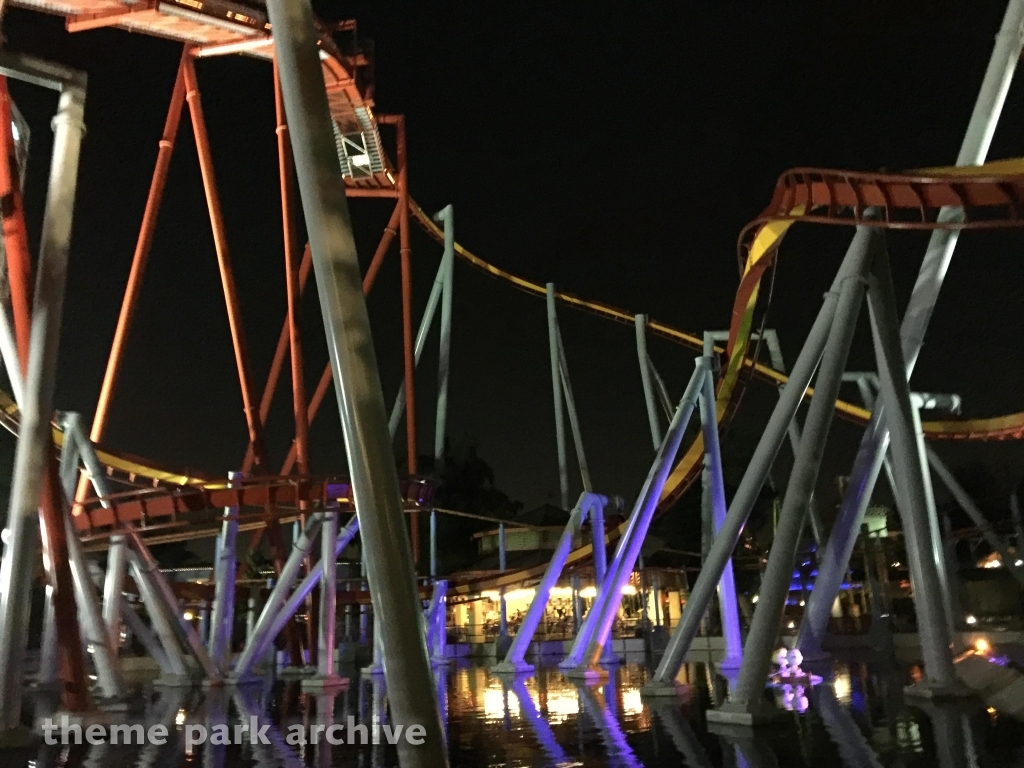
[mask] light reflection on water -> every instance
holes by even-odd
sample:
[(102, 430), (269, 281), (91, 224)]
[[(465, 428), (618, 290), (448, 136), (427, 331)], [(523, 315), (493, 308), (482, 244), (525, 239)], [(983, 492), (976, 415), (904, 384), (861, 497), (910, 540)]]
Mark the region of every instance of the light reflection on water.
[[(836, 667), (831, 683), (809, 690), (806, 714), (788, 713), (778, 725), (757, 732), (709, 733), (704, 712), (724, 692), (725, 681), (709, 675), (707, 666), (698, 663), (683, 670), (690, 694), (677, 700), (647, 702), (639, 694), (648, 672), (640, 664), (616, 668), (606, 684), (586, 686), (567, 679), (555, 668), (539, 668), (535, 677), (497, 678), (480, 664), (439, 669), (437, 681), (453, 766), (548, 766), (596, 768), (645, 768), (683, 766), (698, 768), (902, 767), (983, 768), (1024, 764), (1024, 726), (986, 710), (980, 702), (908, 707), (903, 699), (903, 685), (912, 678), (906, 669), (872, 670), (861, 664)], [(386, 692), (382, 678), (361, 679), (353, 669), (350, 688), (331, 695), (302, 694), (297, 683), (268, 679), (262, 687), (214, 691), (145, 688), (140, 691), (134, 711), (117, 716), (119, 722), (166, 725), (171, 735), (167, 746), (42, 747), (24, 751), (0, 751), (0, 766), (15, 768), (298, 768), (375, 768), (398, 765), (394, 746), (317, 745), (291, 746), (284, 741), (289, 724), (346, 724), (348, 717), (370, 725), (388, 723)], [(254, 718), (277, 725), (269, 731), (270, 745), (197, 746), (186, 755), (183, 730), (190, 724), (236, 724)], [(32, 700), (39, 713), (47, 711), (45, 700)]]

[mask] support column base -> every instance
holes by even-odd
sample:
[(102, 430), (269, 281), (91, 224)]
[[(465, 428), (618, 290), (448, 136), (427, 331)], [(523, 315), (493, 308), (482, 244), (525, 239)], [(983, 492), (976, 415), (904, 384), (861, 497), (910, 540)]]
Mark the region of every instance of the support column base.
[(523, 661), (510, 662), (506, 661), (502, 661), (489, 668), (492, 673), (500, 675), (529, 675), (533, 674), (535, 670), (535, 666)]
[(225, 684), (225, 680), (221, 676), (216, 678), (204, 678), (201, 683), (203, 689), (222, 688)]
[(189, 674), (182, 674), (164, 673), (154, 681), (154, 686), (170, 688), (191, 688), (201, 684), (201, 679)]
[(432, 666), (446, 666), (450, 665), (454, 663), (454, 659), (448, 656), (438, 657), (431, 657), (430, 661)]
[(317, 671), (316, 667), (308, 666), (287, 666), (278, 671), (278, 677), (282, 679), (300, 679), (314, 676)]
[(608, 670), (598, 667), (594, 667), (583, 665), (579, 665), (564, 671), (565, 676), (570, 679), (577, 680), (582, 680), (589, 684), (592, 683), (602, 683), (608, 681), (610, 677)]
[(681, 689), (674, 682), (668, 683), (652, 680), (641, 687), (640, 691), (642, 698), (678, 698)]
[(926, 680), (906, 687), (903, 692), (907, 696), (921, 699), (934, 700), (943, 700), (968, 698), (977, 695), (959, 679), (949, 683), (937, 683)]
[(349, 678), (333, 675), (325, 676), (318, 675), (302, 680), (300, 686), (302, 691), (319, 693), (335, 691), (348, 687), (349, 683)]
[(265, 678), (251, 672), (241, 676), (232, 674), (227, 676), (224, 681), (227, 686), (236, 687), (242, 687), (263, 684)]
[(727, 658), (715, 664), (720, 674), (727, 678), (731, 676), (735, 676), (740, 671), (742, 664), (742, 659), (731, 659)]
[(723, 726), (740, 728), (744, 729), (775, 724), (786, 719), (789, 713), (779, 709), (768, 703), (759, 701), (752, 705), (728, 702), (720, 707), (708, 710), (706, 716), (708, 723), (715, 723)]
[(371, 664), (360, 671), (360, 676), (363, 678), (371, 678), (384, 675), (384, 669), (382, 665), (375, 665)]

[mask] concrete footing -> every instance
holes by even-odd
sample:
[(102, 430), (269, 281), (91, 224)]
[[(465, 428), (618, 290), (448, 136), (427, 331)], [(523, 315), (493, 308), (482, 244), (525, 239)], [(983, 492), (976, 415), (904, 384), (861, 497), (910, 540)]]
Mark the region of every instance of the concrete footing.
[(350, 682), (348, 678), (335, 675), (326, 676), (317, 675), (302, 680), (300, 686), (302, 691), (317, 693), (331, 692), (347, 688)]

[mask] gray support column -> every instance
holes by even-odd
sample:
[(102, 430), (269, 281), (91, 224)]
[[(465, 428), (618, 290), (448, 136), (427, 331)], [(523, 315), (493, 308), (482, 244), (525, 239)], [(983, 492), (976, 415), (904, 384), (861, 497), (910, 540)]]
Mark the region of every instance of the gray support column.
[(787, 385), (783, 390), (735, 494), (724, 523), (716, 536), (708, 556), (692, 589), (681, 619), (674, 631), (665, 652), (652, 680), (642, 691), (654, 695), (660, 684), (671, 684), (677, 676), (683, 661), (707, 611), (725, 567), (738, 543), (744, 526), (801, 402), (822, 354), (835, 313), (838, 300), (838, 289), (844, 278), (854, 273), (848, 255), (838, 273), (830, 291), (825, 295), (822, 306), (793, 368)]
[(10, 300), (0, 299), (0, 357), (7, 373), (15, 403), (20, 406), (22, 399), (22, 381), (20, 361), (16, 344), (11, 317)]
[(656, 452), (661, 443), (661, 432), (652, 380), (650, 360), (648, 355), (646, 341), (646, 334), (647, 316), (638, 313), (635, 317), (635, 326), (637, 350), (647, 413), (653, 446)]
[[(833, 602), (837, 596), (888, 445), (889, 436), (883, 399), (873, 412), (858, 451), (851, 473), (847, 492), (842, 502), (828, 543), (819, 561), (819, 574), (806, 608), (798, 642), (805, 655), (818, 652)], [(1024, 43), (1024, 0), (1009, 1), (957, 160), (957, 165), (977, 165), (984, 162)], [(951, 229), (933, 231), (900, 329), (901, 343), (908, 381), (923, 343), (923, 338), (958, 239), (959, 230)], [(937, 216), (941, 222), (954, 222), (963, 219), (963, 210), (959, 208), (943, 208)]]
[[(446, 279), (446, 263), (443, 259), (437, 271), (427, 303), (417, 331), (414, 343), (414, 365), (418, 366), (438, 306), (441, 302)], [(389, 435), (393, 438), (401, 422), (404, 412), (406, 400), (405, 384), (403, 380), (400, 384), (391, 413), (388, 426)]]
[[(499, 571), (502, 575), (506, 572), (507, 564), (506, 535), (505, 523), (500, 523), (498, 536), (499, 552)], [(500, 588), (499, 605), (499, 636), (505, 639), (508, 635), (507, 618), (507, 607), (504, 587)]]
[(135, 581), (155, 632), (162, 646), (167, 665), (161, 682), (173, 682), (179, 684), (190, 684), (184, 658), (168, 613), (140, 558), (135, 553), (129, 551), (129, 561)]
[(98, 683), (103, 696), (110, 698), (119, 697), (123, 691), (115, 655), (110, 645), (109, 635), (102, 619), (100, 603), (90, 576), (88, 564), (77, 530), (72, 522), (66, 505), (62, 505), (67, 546), (83, 638), (92, 651), (92, 659), (96, 670)]
[(77, 440), (66, 426), (80, 423), (80, 416), (74, 412), (64, 415), (65, 437), (59, 468), (65, 500), (57, 500), (61, 508), (79, 618), (84, 643), (92, 647), (92, 657), (97, 675), (97, 681), (103, 696), (113, 698), (122, 695), (122, 685), (116, 660), (116, 646), (111, 645), (109, 635), (103, 622), (100, 605), (91, 576), (88, 562), (75, 526), (72, 521), (68, 502), (73, 496), (78, 478), (78, 463), (81, 454)]
[[(254, 663), (258, 661), (276, 635), (272, 632), (272, 628), (278, 617), (299, 574), (303, 562), (310, 552), (322, 525), (324, 515), (321, 511), (309, 517), (285, 564), (264, 605), (252, 635), (247, 641), (245, 648), (236, 663), (232, 678), (242, 678), (246, 676)], [(314, 570), (319, 566), (314, 565)]]
[[(335, 670), (336, 634), (337, 562), (339, 542), (337, 512), (330, 511), (325, 514), (324, 522), (321, 531), (321, 557), (319, 563), (321, 574), (318, 644), (319, 642), (318, 663), (316, 676), (302, 681), (301, 689), (319, 691), (335, 689), (347, 682), (337, 675)], [(354, 537), (354, 529), (349, 538)]]
[(840, 284), (838, 306), (823, 355), (802, 437), (788, 484), (747, 640), (740, 672), (727, 704), (707, 714), (711, 721), (750, 725), (772, 718), (778, 714), (774, 707), (764, 707), (764, 690), (778, 636), (778, 628), (783, 617), (801, 536), (805, 527), (809, 503), (815, 488), (844, 371), (865, 291), (865, 272), (884, 235), (880, 230), (865, 227), (858, 229), (851, 252), (853, 256), (853, 273)]
[(159, 569), (159, 565), (133, 528), (127, 528), (127, 534), (134, 552), (168, 611), (174, 614), (175, 628), (187, 648), (206, 676), (206, 684), (217, 685), (223, 681), (220, 670), (210, 658), (197, 633), (190, 623), (184, 619), (178, 600), (165, 576)]
[(172, 674), (173, 670), (168, 657), (155, 634), (143, 622), (132, 605), (128, 604), (122, 595), (121, 614), (124, 618), (125, 624), (131, 632), (140, 642), (146, 651), (154, 660), (164, 674)]
[(447, 205), (434, 218), (443, 222), (444, 230), (444, 253), (442, 259), (443, 285), (440, 326), (438, 385), (434, 448), (435, 472), (440, 472), (444, 458), (447, 416), (448, 392), (450, 373), (450, 360), (454, 265), (454, 214), (452, 205)]
[(438, 575), (438, 570), (437, 511), (436, 509), (431, 509), (430, 514), (430, 575), (432, 579), (436, 579)]
[(622, 589), (627, 582), (640, 555), (641, 549), (666, 481), (671, 470), (689, 420), (698, 399), (707, 367), (707, 358), (696, 359), (696, 369), (686, 389), (655, 458), (620, 542), (611, 566), (568, 656), (559, 666), (566, 671), (567, 676), (584, 678), (605, 675), (596, 666), (601, 659), (622, 599)]
[(56, 617), (53, 596), (53, 586), (47, 583), (45, 587), (42, 634), (41, 640), (39, 670), (36, 679), (36, 684), (42, 686), (52, 685), (58, 682), (60, 669), (59, 662), (59, 650), (56, 626)]
[(575, 538), (578, 534), (590, 508), (590, 494), (584, 492), (572, 511), (540, 584), (503, 661), (491, 668), (494, 673), (523, 673), (533, 671), (533, 666), (524, 661), (526, 652), (546, 609), (551, 590), (557, 582), (570, 552)]
[(568, 366), (563, 347), (559, 330), (556, 321), (556, 329), (558, 345), (560, 376), (564, 392), (565, 402), (569, 420), (584, 491), (589, 493), (593, 492), (589, 469), (583, 446), (581, 431), (570, 378)]
[(556, 444), (559, 473), (560, 504), (563, 509), (569, 509), (569, 494), (563, 399), (563, 392), (560, 371), (560, 342), (557, 321), (555, 298), (555, 285), (549, 282), (546, 286), (547, 313), (549, 344), (549, 352), (551, 371), (556, 433)]
[[(266, 604), (251, 638), (236, 663), (232, 676), (232, 680), (242, 680), (250, 673), (252, 666), (260, 660), (271, 645), (272, 641), (280, 634), (311, 591), (322, 578), (324, 558), (320, 559), (286, 600), (276, 598), (277, 587), (273, 590)], [(359, 529), (360, 523), (357, 516), (353, 516), (337, 536), (334, 556), (336, 559), (352, 541)], [(273, 608), (268, 613), (268, 606)]]
[(605, 527), (605, 504), (596, 504), (592, 507), (590, 517), (592, 532), (594, 555), (595, 588), (599, 590), (605, 579), (607, 568), (606, 534)]
[(651, 591), (654, 598), (653, 602), (654, 608), (654, 627), (658, 628), (662, 626), (661, 608), (661, 590), (660, 577), (658, 571), (653, 571), (651, 579)]
[(111, 648), (115, 656), (120, 646), (120, 636), (122, 619), (121, 610), (124, 588), (124, 580), (127, 568), (127, 545), (123, 535), (110, 536), (107, 558), (107, 567), (103, 590), (103, 604), (102, 608), (103, 620), (110, 638)]
[(448, 656), (447, 649), (447, 594), (448, 582), (445, 578), (436, 582), (435, 587), (436, 604), (433, 616), (433, 628), (435, 641), (432, 650), (432, 663), (436, 665), (446, 665), (454, 661)]
[[(724, 478), (717, 419), (717, 407), (713, 380), (710, 369), (702, 386), (700, 409), (703, 442), (705, 447), (703, 479), (705, 483), (705, 494), (715, 535), (717, 535), (726, 520), (727, 510), (724, 486)], [(731, 556), (725, 564), (718, 586), (720, 613), (726, 655), (720, 665), (721, 670), (739, 670), (743, 652), (738, 602)], [(675, 694), (674, 684), (671, 689)]]
[(433, 686), (406, 523), (377, 366), (357, 255), (333, 133), (334, 129), (323, 81), (312, 9), (308, 1), (269, 0), (267, 6), (275, 40), (275, 49), (297, 173), (345, 441), (354, 499), (365, 548), (364, 554), (375, 612), (381, 616), (390, 698), (395, 721), (405, 727), (415, 723), (425, 727), (425, 745), (415, 747), (405, 742), (398, 744), (399, 761), (406, 766), (447, 766), (446, 747), (435, 697), (422, 695)]
[(21, 724), (21, 699), (24, 653), (28, 635), (32, 587), (39, 540), (38, 506), (51, 436), (50, 427), (75, 192), (81, 140), (84, 132), (85, 75), (76, 75), (74, 80), (63, 85), (53, 123), (54, 141), (42, 231), (31, 326), (29, 357), (22, 400), (20, 431), (16, 449), (7, 523), (8, 538), (0, 567), (0, 731), (17, 730)]
[(1024, 584), (1024, 570), (1016, 565), (1018, 558), (1011, 554), (1006, 543), (995, 531), (993, 527), (942, 460), (931, 448), (926, 446), (927, 457), (932, 469), (953, 497), (960, 508), (965, 512), (982, 534), (988, 544), (999, 556), (1003, 564), (1023, 586)]
[[(209, 643), (209, 653), (214, 664), (223, 669), (230, 658), (233, 629), (237, 565), (236, 558), (236, 541), (238, 529), (238, 507), (224, 507), (223, 517), (214, 566), (214, 596)], [(228, 477), (235, 485), (241, 476), (237, 473), (231, 472)]]
[(941, 587), (944, 607), (944, 616), (949, 637), (957, 642), (956, 624), (963, 620), (957, 607), (958, 603), (951, 584), (944, 543), (943, 530), (935, 503), (934, 494), (928, 462), (923, 428), (920, 416), (922, 402), (920, 397), (911, 394), (911, 411), (913, 432), (915, 440), (915, 456), (919, 462), (924, 492), (924, 500), (929, 528), (932, 554)]
[(950, 651), (952, 639), (949, 635), (942, 589), (932, 552), (922, 464), (913, 427), (913, 412), (906, 372), (907, 366), (900, 345), (897, 316), (887, 256), (884, 251), (875, 258), (868, 295), (872, 329), (880, 381), (881, 399), (887, 410), (887, 421), (892, 438), (892, 456), (900, 501), (899, 508), (903, 513), (904, 534), (922, 646), (925, 680), (907, 691), (920, 695), (941, 696), (959, 695), (965, 690), (956, 677)]

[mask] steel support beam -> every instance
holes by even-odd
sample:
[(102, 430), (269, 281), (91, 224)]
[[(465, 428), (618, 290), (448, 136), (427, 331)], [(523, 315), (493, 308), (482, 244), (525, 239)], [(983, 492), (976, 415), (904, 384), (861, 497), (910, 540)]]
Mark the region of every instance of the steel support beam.
[(556, 434), (556, 444), (559, 474), (560, 504), (563, 509), (569, 509), (569, 497), (568, 474), (563, 401), (563, 391), (560, 370), (560, 343), (557, 318), (554, 283), (547, 283), (546, 289), (549, 353), (551, 372)]
[(444, 251), (442, 259), (444, 280), (441, 310), (438, 373), (438, 385), (434, 441), (434, 469), (435, 475), (441, 471), (444, 459), (447, 418), (451, 344), (452, 312), (455, 245), (453, 207), (448, 205), (433, 217), (444, 224)]
[(823, 353), (838, 303), (838, 289), (844, 279), (855, 272), (848, 253), (822, 305), (775, 408), (753, 454), (731, 504), (725, 520), (718, 532), (691, 592), (681, 620), (674, 630), (664, 654), (651, 681), (641, 691), (646, 695), (658, 695), (659, 690), (674, 682), (711, 602), (725, 567), (738, 543), (746, 522), (783, 442), (786, 438), (789, 425), (796, 414)]
[(646, 335), (647, 316), (638, 313), (635, 317), (635, 327), (637, 351), (647, 413), (652, 442), (655, 452), (661, 444), (662, 438), (652, 377), (650, 361), (647, 350)]
[[(214, 596), (209, 643), (209, 654), (214, 664), (223, 670), (230, 659), (232, 637), (234, 625), (236, 580), (237, 567), (236, 558), (236, 542), (238, 531), (238, 507), (224, 507), (223, 516), (214, 565)], [(236, 484), (239, 477), (237, 473), (231, 472), (228, 478)]]
[(914, 429), (913, 409), (907, 377), (908, 366), (900, 345), (899, 326), (887, 254), (883, 251), (875, 257), (868, 292), (872, 331), (879, 374), (881, 400), (888, 410), (887, 423), (892, 439), (892, 456), (904, 528), (904, 534), (921, 639), (925, 681), (908, 689), (908, 693), (930, 697), (964, 695), (967, 689), (959, 683), (954, 670), (950, 649), (952, 641), (946, 619), (946, 608), (941, 582), (934, 557), (923, 473), (923, 459), (920, 455)]
[(670, 472), (691, 415), (696, 405), (709, 364), (709, 358), (701, 357), (696, 360), (696, 369), (682, 397), (649, 472), (627, 524), (627, 529), (621, 538), (610, 568), (568, 656), (559, 666), (571, 677), (604, 676), (604, 672), (597, 668), (602, 656), (622, 599), (622, 590), (635, 566), (665, 483)]
[(559, 579), (574, 542), (594, 503), (606, 503), (602, 501), (595, 502), (594, 494), (583, 492), (572, 511), (542, 579), (536, 589), (535, 595), (516, 633), (503, 661), (491, 668), (494, 673), (525, 673), (532, 672), (534, 667), (524, 660), (530, 644), (544, 614), (550, 597), (550, 592)]
[[(321, 530), (321, 557), (319, 562), (320, 578), (320, 600), (318, 642), (317, 671), (315, 677), (301, 681), (303, 690), (323, 691), (337, 688), (344, 684), (345, 680), (337, 675), (335, 670), (336, 634), (337, 572), (337, 559), (339, 552), (338, 520), (336, 511), (327, 511)], [(350, 534), (347, 532), (349, 542), (355, 534), (354, 528), (358, 525), (358, 518), (352, 518), (356, 521)]]
[(767, 565), (762, 580), (739, 675), (728, 702), (720, 708), (708, 712), (709, 720), (746, 725), (772, 720), (778, 713), (774, 707), (765, 708), (763, 695), (792, 579), (794, 565), (807, 519), (809, 504), (815, 488), (848, 356), (865, 292), (865, 278), (875, 252), (880, 250), (884, 235), (879, 229), (864, 227), (858, 229), (851, 247), (851, 274), (840, 283), (837, 308), (820, 364), (815, 389), (795, 461), (786, 490)]
[[(39, 508), (46, 478), (51, 439), (50, 425), (64, 295), (81, 140), (84, 132), (85, 75), (70, 73), (73, 78), (61, 84), (57, 112), (53, 120), (54, 142), (43, 224), (24, 385), (19, 438), (16, 449), (7, 523), (8, 538), (0, 567), (0, 732), (18, 730), (21, 725), (23, 661), (28, 632), (32, 584), (39, 540)], [(20, 60), (6, 56), (3, 61), (5, 71)], [(76, 693), (84, 699), (84, 689)]]
[[(807, 655), (820, 653), (820, 640), (825, 631), (833, 602), (838, 594), (888, 446), (889, 436), (885, 412), (888, 405), (883, 399), (873, 412), (854, 461), (846, 494), (842, 502), (828, 542), (819, 561), (819, 574), (806, 608), (798, 640), (799, 648)], [(1009, 0), (957, 160), (957, 165), (979, 165), (985, 161), (1024, 43), (1024, 0)], [(958, 229), (943, 229), (932, 232), (900, 330), (902, 351), (908, 380), (923, 345), (923, 339), (959, 236)], [(940, 222), (954, 223), (963, 219), (963, 208), (943, 208), (937, 217)]]

